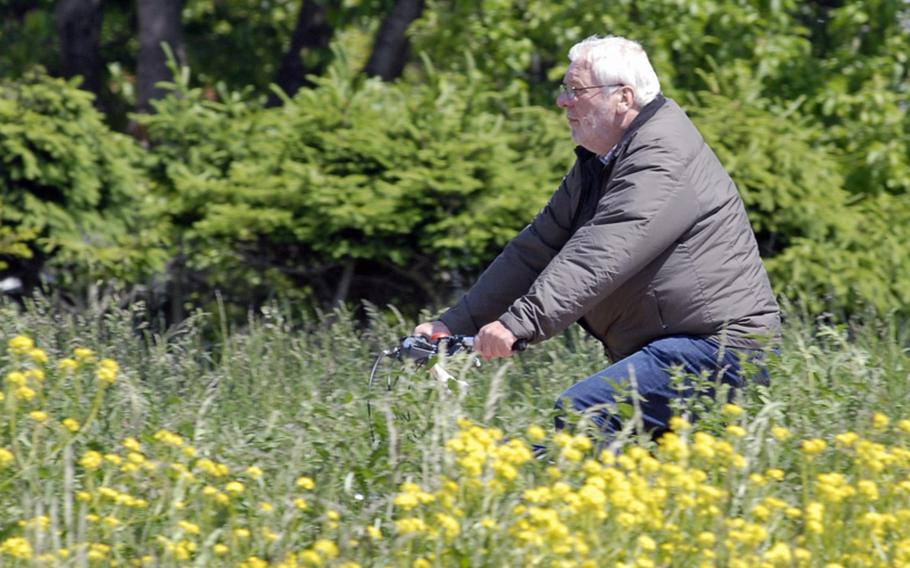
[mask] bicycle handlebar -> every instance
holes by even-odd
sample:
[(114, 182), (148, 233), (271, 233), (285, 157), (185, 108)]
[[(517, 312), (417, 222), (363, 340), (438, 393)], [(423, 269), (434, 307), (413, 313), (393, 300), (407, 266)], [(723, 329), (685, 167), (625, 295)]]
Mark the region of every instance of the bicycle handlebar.
[[(422, 336), (408, 336), (403, 338), (398, 346), (384, 351), (385, 355), (401, 360), (409, 359), (421, 364), (441, 352), (439, 348), (444, 347), (446, 356), (451, 356), (460, 352), (473, 353), (474, 341), (474, 336), (453, 335), (430, 338)], [(519, 339), (512, 346), (512, 351), (519, 352), (526, 350), (529, 342), (525, 339)]]

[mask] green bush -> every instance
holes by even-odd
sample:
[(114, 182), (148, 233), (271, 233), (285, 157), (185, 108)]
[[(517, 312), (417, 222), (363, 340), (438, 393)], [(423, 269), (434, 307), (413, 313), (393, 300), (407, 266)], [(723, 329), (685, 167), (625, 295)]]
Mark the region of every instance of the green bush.
[(103, 117), (93, 108), (91, 95), (77, 88), (76, 83), (50, 78), (39, 70), (28, 74), (21, 80), (0, 82), (0, 213), (0, 262), (13, 265), (26, 259), (37, 260), (39, 266), (46, 259), (55, 270), (57, 280), (64, 285), (76, 285), (88, 279), (103, 277), (134, 279), (162, 266), (162, 254), (156, 250), (156, 238), (146, 214), (152, 206), (145, 190), (145, 180), (140, 162), (142, 155), (140, 148), (128, 137), (111, 131), (103, 122)]
[[(544, 203), (567, 167), (571, 146), (558, 139), (565, 135), (555, 115), (536, 108), (519, 108), (505, 115), (493, 111), (498, 95), (486, 91), (477, 77), (435, 74), (424, 84), (388, 83), (345, 76), (336, 69), (280, 108), (263, 109), (236, 96), (226, 96), (219, 102), (209, 101), (185, 82), (174, 84), (175, 95), (157, 104), (156, 115), (141, 118), (153, 141), (154, 178), (158, 191), (170, 201), (169, 216), (189, 267), (216, 285), (251, 300), (312, 285), (309, 293), (322, 300), (343, 299), (344, 267), (353, 275), (352, 288), (358, 296), (388, 301), (390, 295), (413, 300), (415, 291), (426, 301), (447, 274), (475, 274)], [(386, 287), (382, 295), (371, 294), (378, 284)]]

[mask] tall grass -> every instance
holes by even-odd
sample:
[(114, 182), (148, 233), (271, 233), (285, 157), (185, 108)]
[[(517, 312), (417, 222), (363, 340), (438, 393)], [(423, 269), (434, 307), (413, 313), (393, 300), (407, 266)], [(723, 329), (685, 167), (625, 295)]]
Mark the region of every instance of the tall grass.
[[(443, 363), (469, 386), (444, 385), (390, 359), (382, 362), (372, 390), (367, 379), (376, 354), (413, 328), (393, 310), (371, 309), (366, 327), (342, 310), (317, 320), (297, 317), (286, 309), (266, 308), (238, 331), (223, 328), (215, 340), (210, 331), (218, 316), (199, 314), (166, 332), (153, 332), (142, 307), (82, 315), (61, 314), (40, 303), (23, 312), (10, 304), (0, 307), (0, 374), (6, 377), (0, 443), (12, 455), (0, 472), (0, 565), (226, 565), (414, 565), (545, 565), (591, 561), (668, 565), (718, 564), (817, 565), (849, 559), (855, 565), (892, 565), (904, 556), (899, 543), (910, 538), (896, 522), (876, 530), (837, 528), (847, 515), (898, 514), (910, 505), (908, 495), (881, 485), (898, 483), (910, 463), (904, 453), (910, 366), (903, 331), (894, 322), (874, 321), (861, 326), (822, 325), (810, 320), (788, 322), (780, 355), (769, 358), (770, 387), (751, 386), (738, 395), (736, 407), (711, 399), (689, 401), (678, 409), (701, 417), (692, 428), (678, 421), (676, 434), (660, 444), (634, 435), (625, 441), (633, 461), (618, 465), (579, 438), (552, 435), (553, 402), (566, 387), (606, 365), (600, 346), (574, 329), (511, 360), (474, 367), (466, 357)], [(648, 477), (648, 469), (673, 464), (706, 474), (703, 484), (723, 492), (705, 518), (684, 499), (647, 504), (666, 524), (615, 525), (620, 506), (607, 500), (582, 516), (565, 495), (534, 500), (561, 480), (579, 494), (595, 471), (618, 467), (658, 494), (668, 479)], [(879, 497), (840, 509), (825, 500), (821, 472), (840, 472), (853, 487), (871, 478), (858, 443), (880, 444), (891, 458), (877, 475)], [(572, 536), (544, 532), (529, 511), (535, 507), (555, 516)], [(29, 401), (17, 394), (10, 373), (40, 369), (45, 377), (28, 376), (27, 384), (39, 394)], [(753, 508), (773, 493), (793, 511), (761, 519)], [(552, 448), (550, 462), (530, 460), (525, 443), (543, 437)], [(825, 503), (832, 534), (812, 532), (813, 502)], [(710, 436), (727, 462), (700, 457), (696, 433)], [(694, 539), (706, 532), (727, 536), (728, 543), (705, 540), (696, 551), (676, 543), (684, 532)], [(764, 526), (767, 534), (737, 540), (735, 519)], [(117, 362), (118, 371), (112, 385), (99, 379), (104, 358)], [(21, 346), (21, 336), (32, 339), (48, 362)], [(772, 493), (766, 486), (768, 470), (781, 480)], [(845, 544), (837, 547), (818, 539), (837, 537)], [(67, 417), (80, 425), (76, 432), (61, 422)], [(826, 446), (803, 446), (804, 440), (823, 440)], [(845, 443), (837, 437), (848, 431), (856, 435)], [(778, 545), (791, 538), (787, 556)]]

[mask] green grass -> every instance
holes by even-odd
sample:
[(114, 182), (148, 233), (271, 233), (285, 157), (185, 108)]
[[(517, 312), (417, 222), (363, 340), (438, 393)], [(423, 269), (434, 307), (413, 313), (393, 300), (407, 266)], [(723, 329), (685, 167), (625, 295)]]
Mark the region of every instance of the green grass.
[[(0, 448), (15, 449), (15, 460), (0, 470), (0, 542), (10, 542), (0, 565), (73, 565), (150, 562), (159, 565), (256, 565), (267, 562), (385, 565), (437, 564), (442, 565), (549, 565), (584, 555), (552, 556), (518, 537), (524, 490), (553, 483), (555, 474), (545, 462), (520, 462), (515, 484), (490, 490), (490, 478), (476, 487), (447, 442), (472, 430), (461, 417), (514, 440), (527, 440), (529, 427), (541, 426), (552, 436), (553, 401), (566, 387), (606, 365), (601, 347), (574, 329), (509, 361), (474, 367), (464, 357), (446, 361), (447, 369), (469, 383), (469, 388), (448, 390), (425, 374), (386, 359), (381, 365), (377, 383), (369, 393), (366, 380), (376, 355), (414, 327), (392, 310), (370, 310), (368, 325), (360, 326), (343, 310), (317, 321), (295, 319), (284, 310), (268, 308), (239, 330), (223, 330), (214, 341), (208, 326), (218, 319), (201, 314), (164, 333), (153, 333), (140, 307), (101, 314), (67, 315), (38, 304), (23, 312), (11, 305), (0, 307), (0, 371), (3, 375), (33, 365), (6, 347), (13, 336), (26, 335), (48, 354), (45, 402), (17, 400), (6, 383), (5, 415), (0, 420)], [(750, 474), (777, 467), (787, 476), (776, 493), (799, 509), (815, 499), (817, 471), (844, 472), (854, 483), (865, 476), (851, 453), (834, 449), (836, 435), (850, 431), (862, 438), (900, 446), (897, 420), (910, 417), (910, 361), (903, 332), (895, 322), (872, 321), (860, 327), (820, 325), (811, 320), (787, 322), (780, 356), (770, 358), (771, 387), (748, 387), (737, 399), (745, 414), (732, 420), (714, 400), (694, 400), (679, 408), (702, 416), (695, 429), (731, 442), (750, 465), (743, 471), (703, 467), (728, 494), (718, 522), (749, 517), (759, 491), (746, 482)], [(394, 504), (404, 482), (412, 482), (437, 497), (425, 507), (439, 507), (444, 479), (456, 480), (462, 489), (453, 506), (421, 512), (429, 524), (451, 508), (463, 509), (457, 538), (406, 535), (395, 523), (415, 511)], [(853, 549), (822, 545), (802, 521), (768, 523), (769, 537), (741, 554), (743, 558), (767, 556), (777, 538), (800, 539), (816, 563), (827, 548), (827, 561), (867, 558)], [(120, 363), (116, 384), (102, 387), (88, 362), (72, 377), (57, 369), (57, 360), (71, 356), (78, 346)], [(140, 443), (149, 468), (131, 473), (110, 462), (95, 470), (79, 463), (89, 450), (130, 459), (122, 441), (132, 436)], [(653, 528), (624, 531), (625, 547), (632, 555), (631, 541), (648, 554), (648, 542), (633, 540), (643, 535), (656, 539), (655, 563), (676, 555), (682, 567), (696, 557), (673, 553), (660, 558), (660, 546), (677, 538)], [(631, 562), (605, 532), (589, 554), (600, 561)], [(884, 557), (869, 553), (871, 565), (895, 563), (903, 532), (880, 536)], [(106, 501), (96, 493), (103, 486), (148, 501), (144, 509)], [(552, 442), (556, 467), (580, 484), (578, 464), (558, 452), (572, 441)], [(155, 438), (162, 429), (178, 435), (199, 454), (193, 458)], [(807, 462), (798, 441), (816, 438), (827, 441), (829, 449)], [(230, 467), (228, 476), (210, 476), (196, 462), (203, 456)], [(665, 463), (673, 458), (647, 440), (630, 437), (627, 446), (642, 445)], [(95, 411), (95, 419), (75, 435), (58, 424), (68, 416), (82, 424)], [(21, 536), (31, 543), (29, 559), (17, 559), (11, 550)], [(478, 527), (495, 512), (497, 530), (480, 537)], [(889, 494), (886, 509), (896, 514), (909, 504)], [(724, 428), (733, 421), (745, 428), (746, 436), (732, 439)], [(205, 495), (205, 485), (229, 496), (228, 506)], [(771, 428), (786, 427), (792, 436), (789, 442), (776, 442)], [(225, 485), (235, 479), (245, 484), (243, 494), (230, 496)], [(41, 425), (27, 416), (31, 410), (45, 410), (51, 418)], [(887, 430), (873, 426), (876, 412), (893, 419)], [(183, 464), (195, 479), (181, 479), (172, 464)], [(302, 475), (316, 480), (312, 490), (295, 485)], [(372, 398), (374, 439), (367, 416), (367, 397)], [(721, 560), (734, 553), (722, 543), (716, 545)], [(663, 512), (671, 517), (686, 508), (676, 504)], [(243, 473), (250, 465), (262, 469), (262, 477)], [(861, 534), (840, 529), (845, 543)], [(367, 528), (380, 529), (384, 537), (372, 540)], [(562, 517), (579, 535), (585, 530)], [(299, 497), (307, 501), (305, 510), (294, 504)], [(94, 495), (80, 501), (80, 490)]]

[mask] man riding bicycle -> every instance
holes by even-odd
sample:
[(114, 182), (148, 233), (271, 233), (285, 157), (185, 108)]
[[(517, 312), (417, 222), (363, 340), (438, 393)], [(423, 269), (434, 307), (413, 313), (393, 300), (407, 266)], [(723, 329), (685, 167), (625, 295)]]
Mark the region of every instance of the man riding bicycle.
[(658, 79), (641, 45), (621, 37), (591, 37), (574, 46), (569, 53), (570, 64), (556, 103), (566, 112), (578, 159), (540, 214), (510, 242), (463, 297), (437, 321), (423, 323), (414, 330), (415, 335), (454, 334), (475, 335), (474, 351), (486, 359), (510, 356), (517, 339), (540, 343), (577, 322), (603, 343), (612, 365), (567, 389), (557, 404), (588, 414), (607, 435), (621, 427), (617, 418), (604, 410), (617, 401), (617, 385), (629, 384), (633, 372), (647, 429), (666, 429), (671, 414), (669, 400), (689, 394), (673, 387), (671, 369), (677, 366), (694, 375), (708, 370), (733, 387), (742, 386), (741, 359), (755, 356), (780, 333), (780, 314), (742, 201), (731, 178), (683, 110), (661, 94)]

